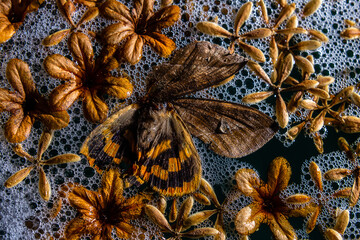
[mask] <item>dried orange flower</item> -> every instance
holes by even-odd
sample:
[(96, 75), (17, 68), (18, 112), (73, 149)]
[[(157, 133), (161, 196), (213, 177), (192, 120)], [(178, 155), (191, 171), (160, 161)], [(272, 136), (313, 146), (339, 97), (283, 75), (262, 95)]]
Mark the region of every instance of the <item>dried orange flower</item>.
[(45, 1), (43, 0), (1, 0), (0, 5), (0, 43), (6, 42), (12, 37), (22, 24), (27, 14), (38, 10), (39, 6)]
[(135, 64), (141, 60), (143, 45), (146, 44), (152, 47), (160, 56), (165, 57), (169, 56), (176, 47), (175, 42), (161, 33), (161, 29), (171, 26), (180, 19), (180, 8), (174, 5), (161, 8), (160, 10), (154, 13), (153, 8), (154, 0), (134, 0), (134, 7), (131, 11), (123, 4), (115, 0), (107, 0), (102, 6), (101, 11), (104, 16), (108, 18), (119, 22), (111, 25), (106, 28), (103, 33), (103, 38), (107, 44), (118, 44), (124, 40), (125, 40), (121, 55), (131, 64)]
[(353, 167), (353, 169), (348, 169), (340, 168), (332, 169), (328, 171), (324, 174), (325, 179), (330, 180), (339, 180), (347, 176), (352, 175), (353, 175), (354, 179), (354, 181), (351, 192), (350, 199), (350, 204), (349, 202), (350, 207), (354, 207), (358, 201), (360, 193), (360, 165), (358, 161), (358, 157), (360, 153), (360, 142), (357, 146), (355, 150), (351, 149), (348, 143), (345, 139), (341, 137), (341, 138), (338, 139), (339, 148), (343, 151), (344, 151), (346, 155), (350, 161)]
[(75, 33), (70, 36), (68, 44), (73, 57), (77, 62), (77, 64), (62, 55), (56, 54), (48, 56), (44, 61), (44, 66), (47, 72), (53, 77), (67, 81), (53, 90), (50, 95), (50, 100), (57, 110), (66, 110), (79, 98), (83, 98), (83, 108), (85, 117), (90, 121), (95, 122), (101, 122), (106, 119), (108, 111), (108, 107), (104, 101), (99, 97), (106, 93), (121, 99), (127, 98), (132, 94), (133, 87), (130, 81), (124, 77), (115, 77), (109, 72), (119, 65), (112, 57), (116, 49), (111, 46), (106, 46), (99, 57), (95, 62), (93, 50), (90, 39), (84, 33)]
[(13, 59), (9, 61), (6, 70), (6, 76), (9, 82), (15, 91), (10, 91), (6, 89), (0, 88), (0, 111), (6, 111), (10, 112), (10, 117), (5, 126), (4, 134), (7, 140), (12, 143), (18, 143), (23, 141), (28, 138), (33, 124), (35, 120), (39, 120), (49, 129), (55, 130), (63, 128), (67, 126), (69, 122), (69, 116), (66, 111), (61, 111), (55, 110), (43, 96), (37, 90), (33, 81), (29, 67), (26, 63), (19, 59)]
[(195, 226), (201, 223), (207, 219), (218, 210), (207, 210), (195, 213), (189, 216), (193, 206), (194, 201), (192, 197), (188, 197), (182, 204), (177, 215), (173, 220), (174, 224), (172, 225), (168, 222), (163, 214), (159, 209), (154, 206), (150, 205), (146, 205), (145, 210), (146, 215), (148, 216), (150, 220), (160, 227), (161, 231), (168, 233), (173, 237), (170, 239), (175, 239), (190, 238), (194, 239), (201, 238), (208, 236), (217, 236), (221, 233), (217, 229), (208, 227), (202, 228), (196, 228), (189, 231), (185, 231), (194, 226)]
[(323, 190), (322, 173), (320, 168), (315, 162), (311, 162), (309, 166), (309, 172), (312, 179), (317, 189), (314, 192), (314, 197), (309, 196), (305, 194), (295, 194), (290, 196), (286, 198), (286, 202), (289, 204), (302, 205), (310, 203), (307, 207), (312, 210), (310, 210), (310, 216), (308, 220), (306, 225), (306, 229), (307, 233), (312, 232), (316, 225), (319, 214), (323, 211), (328, 211), (327, 207), (329, 206), (328, 201), (333, 198), (341, 197), (345, 197), (345, 198), (349, 197), (351, 191), (350, 188), (346, 188), (338, 190), (330, 195), (327, 195)]
[[(43, 38), (42, 44), (47, 47), (56, 45), (61, 42), (64, 38), (70, 34), (75, 32), (79, 29), (81, 25), (96, 18), (99, 14), (99, 10), (97, 6), (96, 7), (96, 2), (90, 1), (89, 1), (89, 5), (95, 5), (90, 7), (89, 7), (77, 24), (74, 23), (72, 19), (72, 15), (76, 10), (76, 8), (72, 1), (73, 0), (57, 0), (57, 3), (59, 10), (66, 19), (70, 24), (71, 28), (60, 30), (48, 36), (44, 39)], [(85, 0), (80, 3), (87, 3), (88, 1)], [(89, 32), (89, 34), (94, 34), (91, 32)], [(90, 4), (93, 3), (95, 4)]]
[(53, 135), (53, 131), (45, 130), (42, 134), (39, 141), (37, 156), (35, 157), (31, 156), (30, 154), (23, 150), (22, 145), (18, 144), (13, 147), (14, 152), (19, 156), (25, 158), (33, 164), (28, 167), (22, 169), (17, 172), (7, 179), (7, 180), (4, 184), (5, 187), (10, 188), (15, 186), (24, 180), (30, 173), (34, 169), (38, 169), (39, 173), (39, 192), (41, 197), (47, 202), (50, 198), (51, 194), (51, 189), (50, 184), (48, 180), (42, 167), (44, 165), (51, 165), (68, 163), (80, 161), (81, 158), (78, 155), (69, 153), (56, 156), (46, 160), (42, 160), (42, 155), (47, 149), (51, 142)]
[(255, 232), (259, 227), (262, 222), (268, 224), (276, 240), (277, 239), (296, 239), (295, 231), (288, 221), (288, 218), (292, 216), (302, 216), (307, 213), (305, 210), (301, 211), (290, 209), (280, 198), (279, 193), (286, 188), (290, 179), (291, 173), (290, 165), (286, 159), (281, 157), (277, 157), (271, 162), (268, 172), (268, 182), (264, 183), (253, 169), (239, 169), (235, 176), (237, 182), (237, 186), (241, 193), (245, 195), (253, 198), (253, 202), (249, 205), (239, 211), (235, 220), (235, 227), (239, 234), (244, 235), (249, 235)]
[(90, 235), (94, 239), (111, 239), (112, 231), (115, 227), (116, 235), (120, 238), (129, 239), (134, 229), (134, 227), (130, 221), (141, 216), (142, 211), (145, 204), (151, 197), (147, 195), (141, 195), (139, 194), (127, 199), (123, 196), (124, 185), (123, 181), (120, 177), (119, 171), (115, 169), (111, 169), (102, 175), (102, 187), (95, 191), (88, 190), (82, 186), (75, 187), (70, 193), (68, 197), (71, 205), (78, 210), (78, 215), (68, 223), (65, 229), (65, 235), (66, 239), (80, 239), (81, 236), (86, 235)]

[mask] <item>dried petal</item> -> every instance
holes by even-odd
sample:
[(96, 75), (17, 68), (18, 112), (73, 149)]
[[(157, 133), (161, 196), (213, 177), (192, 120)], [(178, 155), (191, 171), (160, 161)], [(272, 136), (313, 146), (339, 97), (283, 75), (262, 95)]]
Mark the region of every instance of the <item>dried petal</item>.
[(161, 4), (160, 5), (162, 8), (170, 5), (173, 3), (173, 0), (161, 0)]
[(263, 92), (258, 92), (249, 94), (243, 97), (242, 102), (249, 104), (254, 104), (262, 101), (273, 95), (273, 92), (271, 91), (265, 91)]
[(343, 238), (340, 233), (333, 229), (329, 228), (325, 230), (324, 235), (327, 240), (343, 240)]
[(61, 129), (65, 127), (69, 124), (70, 118), (67, 112), (65, 111), (57, 111), (55, 112), (43, 113), (37, 114), (33, 114), (35, 118), (42, 122), (48, 129), (52, 130), (56, 130)]
[(92, 19), (96, 18), (99, 14), (99, 8), (97, 7), (91, 7), (87, 9), (87, 10), (79, 21), (77, 25), (77, 26), (81, 26), (80, 25), (92, 20)]
[(193, 206), (194, 201), (192, 197), (191, 196), (184, 200), (179, 210), (179, 212), (176, 220), (176, 224), (175, 231), (177, 232), (181, 231), (184, 221), (187, 219), (190, 213)]
[(192, 196), (194, 197), (195, 201), (199, 202), (200, 204), (207, 205), (211, 205), (211, 201), (203, 194), (199, 193), (193, 193)]
[(215, 236), (221, 233), (216, 229), (214, 228), (198, 228), (193, 230), (192, 230), (188, 232), (181, 234), (183, 238), (201, 238), (209, 236)]
[(270, 57), (272, 61), (272, 63), (274, 66), (277, 61), (278, 55), (278, 49), (277, 44), (275, 38), (276, 37), (272, 37), (270, 41), (269, 52)]
[(288, 0), (276, 0), (281, 7), (283, 8), (288, 4), (287, 1)]
[(354, 86), (350, 86), (343, 89), (332, 99), (331, 104), (331, 105), (335, 105), (342, 102), (346, 100), (353, 94), (354, 90)]
[(239, 10), (235, 18), (234, 25), (235, 35), (238, 35), (239, 31), (239, 30), (247, 19), (248, 19), (251, 14), (252, 10), (253, 4), (252, 2), (248, 2), (244, 4), (243, 4)]
[(313, 95), (322, 99), (326, 99), (330, 98), (330, 96), (328, 92), (322, 89), (316, 88), (312, 88), (314, 89), (307, 89), (307, 92), (311, 93)]
[(273, 218), (270, 218), (269, 225), (270, 228), (273, 234), (275, 239), (296, 239), (297, 237), (295, 232), (293, 228), (290, 224), (285, 215), (281, 213), (277, 213), (276, 211)]
[(173, 199), (171, 206), (170, 212), (169, 215), (169, 222), (175, 222), (176, 219), (178, 214), (177, 202), (176, 199)]
[(22, 110), (18, 110), (12, 115), (9, 118), (5, 125), (4, 130), (4, 134), (7, 140), (11, 143), (18, 143), (23, 141), (28, 138), (29, 135), (34, 121), (34, 119), (28, 115), (24, 115), (24, 113)]
[(5, 42), (7, 41), (15, 34), (16, 30), (14, 26), (8, 19), (8, 17), (0, 13), (0, 44)]
[(297, 28), (298, 26), (298, 20), (296, 15), (292, 15), (294, 16), (291, 16), (288, 20), (286, 24), (286, 28), (288, 29), (289, 28)]
[[(288, 103), (287, 108), (290, 113), (294, 113), (297, 109), (300, 103), (301, 98), (302, 100), (303, 92), (301, 91), (299, 91), (294, 94), (293, 95)], [(283, 81), (286, 83), (287, 81), (288, 80)], [(288, 77), (287, 79), (289, 79)]]
[(254, 59), (257, 61), (261, 62), (265, 62), (265, 57), (262, 51), (255, 47), (245, 43), (241, 41), (238, 41), (239, 46), (248, 54)]
[(261, 66), (257, 63), (251, 60), (250, 59), (247, 63), (247, 65), (255, 74), (256, 75), (262, 79), (267, 83), (271, 85), (272, 85), (272, 83), (270, 79)]
[(320, 6), (322, 2), (322, 0), (310, 0), (305, 6), (303, 10), (303, 15), (306, 17), (312, 15)]
[(12, 148), (15, 153), (19, 156), (25, 158), (30, 161), (33, 161), (34, 159), (34, 157), (32, 156), (24, 150), (21, 144), (14, 144)]
[(103, 34), (103, 38), (106, 42), (108, 44), (117, 44), (131, 35), (134, 34), (134, 29), (132, 25), (129, 25), (122, 22), (118, 23), (116, 23), (111, 25), (104, 29)]
[(172, 229), (168, 222), (162, 213), (154, 206), (150, 205), (146, 205), (144, 209), (147, 216), (149, 217), (151, 221), (158, 225), (161, 229), (168, 232), (172, 232)]
[(332, 194), (332, 197), (337, 198), (349, 198), (351, 196), (351, 192), (352, 192), (350, 187), (346, 187), (348, 188), (345, 188), (338, 190)]
[(108, 111), (108, 107), (104, 101), (99, 98), (96, 91), (86, 91), (84, 94), (83, 106), (84, 114), (85, 118), (92, 122), (102, 122), (106, 119)]
[(130, 11), (125, 5), (116, 0), (107, 0), (109, 1), (105, 1), (101, 7), (101, 12), (105, 17), (113, 20), (117, 20), (125, 25), (131, 24), (133, 21)]
[(305, 100), (301, 100), (300, 103), (301, 106), (308, 110), (314, 110), (318, 108), (318, 107), (317, 103), (312, 100), (308, 99), (303, 99)]
[(360, 95), (354, 92), (350, 95), (351, 102), (359, 107), (360, 107)]
[(356, 133), (360, 132), (360, 119), (359, 117), (351, 116), (342, 116), (341, 119), (345, 122), (339, 126), (339, 129), (344, 132), (347, 133)]
[(310, 196), (303, 194), (296, 194), (292, 195), (286, 198), (286, 203), (291, 204), (305, 204), (309, 202), (312, 198)]
[(295, 28), (288, 28), (284, 29), (276, 30), (276, 33), (281, 34), (287, 35), (289, 34), (293, 35), (294, 34), (307, 34), (307, 30), (303, 28), (299, 27)]
[(151, 33), (147, 34), (149, 35), (142, 35), (142, 36), (144, 39), (145, 43), (153, 48), (155, 52), (157, 52), (160, 56), (164, 57), (168, 57), (176, 47), (176, 45), (174, 41), (162, 34), (155, 32)]
[(207, 196), (210, 197), (211, 201), (213, 202), (215, 206), (220, 206), (220, 204), (214, 191), (214, 190), (210, 184), (203, 178), (202, 177), (200, 184), (199, 190)]
[(324, 110), (316, 116), (311, 122), (310, 129), (311, 132), (317, 132), (324, 126), (324, 122), (326, 113), (326, 110)]
[(276, 157), (271, 163), (269, 167), (268, 174), (267, 189), (270, 196), (272, 196), (276, 195), (281, 191), (286, 188), (290, 179), (291, 174), (291, 170), (289, 162), (284, 158), (282, 157)]
[(306, 31), (308, 32), (307, 33), (318, 40), (322, 42), (328, 42), (329, 40), (327, 36), (321, 32), (317, 30), (311, 29)]
[(73, 22), (71, 17), (74, 12), (75, 12), (76, 8), (72, 1), (70, 0), (57, 0), (57, 3), (59, 11), (60, 11), (72, 25), (73, 26), (75, 26)]
[(338, 231), (340, 234), (344, 234), (345, 231), (349, 222), (349, 212), (348, 210), (344, 210), (337, 216), (336, 221), (334, 228), (334, 230)]
[(261, 181), (258, 175), (254, 170), (250, 169), (243, 169), (245, 168), (238, 170), (235, 175), (236, 183), (237, 181), (237, 186), (241, 193), (245, 195), (246, 196), (251, 196), (253, 197), (258, 195), (259, 194), (257, 190), (259, 187), (261, 183)]
[(318, 152), (322, 154), (324, 150), (323, 147), (323, 141), (319, 133), (317, 132), (315, 132), (313, 137), (313, 141)]
[(38, 151), (38, 155), (37, 159), (41, 159), (42, 154), (46, 151), (50, 144), (52, 140), (53, 135), (53, 131), (51, 130), (44, 130), (41, 135), (39, 142)]
[(69, 154), (65, 154), (56, 156), (42, 162), (42, 164), (47, 165), (63, 164), (66, 163), (76, 162), (81, 160), (81, 157), (75, 154), (71, 154), (71, 153)]
[(347, 28), (340, 33), (340, 36), (345, 39), (349, 40), (354, 39), (356, 39), (360, 37), (360, 29), (353, 27), (349, 27), (351, 28)]
[(259, 0), (258, 4), (260, 5), (262, 13), (263, 18), (265, 23), (268, 24), (269, 22), (269, 20), (266, 6), (264, 0)]
[(317, 219), (320, 212), (320, 207), (316, 207), (315, 209), (316, 210), (312, 212), (307, 222), (306, 227), (306, 232), (308, 233), (312, 232), (316, 225)]
[(36, 89), (28, 64), (23, 61), (19, 59), (11, 59), (8, 63), (6, 69), (6, 77), (13, 88), (16, 91), (20, 94), (23, 99), (26, 95), (30, 95), (36, 92)]
[(104, 84), (103, 89), (104, 93), (116, 97), (120, 99), (124, 99), (128, 98), (132, 94), (133, 88), (133, 86), (129, 80), (130, 79), (118, 77), (106, 77), (104, 80)]
[(352, 27), (356, 25), (357, 24), (353, 21), (348, 19), (345, 19), (344, 22), (345, 24), (351, 26)]
[(292, 54), (289, 53), (283, 60), (281, 63), (281, 68), (279, 69), (278, 76), (280, 85), (290, 74), (292, 70), (293, 66), (294, 59), (292, 55)]
[(85, 34), (78, 32), (71, 34), (71, 35), (69, 39), (68, 45), (74, 59), (80, 67), (82, 69), (85, 71), (92, 71), (94, 66), (94, 62), (93, 59), (94, 55), (92, 45), (90, 40)]
[(259, 28), (241, 35), (241, 38), (250, 39), (256, 39), (265, 38), (270, 36), (274, 33), (273, 32), (271, 29), (265, 28)]
[(144, 42), (142, 37), (136, 34), (132, 34), (126, 42), (124, 47), (123, 49), (123, 53), (125, 58), (129, 63), (133, 65), (137, 63), (141, 60), (142, 55), (143, 47)]
[(322, 87), (327, 86), (335, 81), (335, 79), (334, 78), (330, 76), (326, 76), (318, 75), (316, 80), (320, 83), (319, 84), (318, 87)]
[(358, 201), (360, 194), (360, 178), (359, 169), (357, 169), (357, 174), (355, 176), (355, 180), (353, 186), (351, 190), (351, 193), (349, 203), (350, 207), (351, 207), (355, 206)]
[(336, 168), (338, 169), (332, 169), (328, 171), (324, 174), (324, 178), (327, 180), (340, 180), (345, 177), (352, 174), (352, 171), (348, 169), (340, 168)]
[(73, 81), (71, 81), (63, 84), (55, 88), (51, 93), (49, 99), (51, 104), (55, 109), (60, 111), (65, 110), (66, 110), (82, 95), (83, 91), (80, 87), (82, 86)]
[(64, 37), (66, 37), (71, 31), (71, 29), (64, 29), (66, 30), (61, 30), (54, 33), (50, 35), (43, 39), (42, 44), (43, 45), (47, 47), (56, 45), (62, 41)]
[(302, 41), (295, 45), (290, 48), (301, 51), (314, 50), (315, 50), (321, 46), (323, 44), (319, 41), (315, 40), (309, 40), (305, 41)]
[(305, 125), (306, 122), (303, 122), (291, 128), (287, 131), (287, 137), (292, 141), (296, 138), (301, 131)]
[(313, 73), (315, 72), (313, 64), (308, 60), (305, 58), (300, 56), (296, 56), (294, 57), (296, 65), (303, 71), (309, 74)]
[(18, 171), (14, 174), (8, 178), (4, 184), (5, 187), (10, 188), (14, 187), (15, 186), (21, 182), (27, 177), (34, 167), (35, 166), (31, 166), (22, 169)]
[(289, 116), (287, 110), (286, 105), (281, 95), (278, 95), (276, 98), (276, 119), (278, 123), (281, 128), (285, 128), (287, 125), (289, 120)]
[(241, 209), (237, 214), (235, 220), (235, 227), (237, 232), (242, 235), (248, 235), (253, 233), (258, 229), (260, 225), (264, 220), (266, 216), (262, 210), (260, 209), (258, 204), (253, 203), (248, 206)]
[(157, 207), (162, 214), (164, 214), (167, 207), (167, 202), (165, 197), (161, 195), (158, 202), (158, 207)]
[(196, 27), (200, 32), (213, 36), (226, 38), (230, 38), (232, 35), (231, 33), (217, 24), (213, 22), (203, 21), (205, 22), (199, 22), (196, 26)]
[(45, 174), (44, 170), (40, 167), (39, 170), (39, 192), (41, 197), (46, 201), (48, 201), (50, 199), (51, 193), (51, 189), (50, 184)]
[(217, 209), (213, 210), (207, 210), (199, 212), (196, 213), (191, 215), (187, 218), (186, 219), (183, 224), (182, 230), (184, 231), (188, 229), (193, 226), (195, 226), (201, 223), (217, 212)]
[(322, 174), (320, 169), (316, 163), (312, 161), (309, 166), (309, 172), (310, 174), (312, 179), (317, 187), (320, 191), (323, 191), (322, 180)]
[(291, 15), (294, 11), (296, 7), (295, 3), (293, 3), (285, 6), (280, 13), (277, 19), (276, 20), (274, 28), (278, 28), (279, 25), (289, 17), (291, 16)]
[(61, 79), (66, 80), (74, 80), (78, 78), (80, 79), (82, 78), (84, 73), (82, 71), (74, 62), (67, 58), (59, 54), (52, 54), (54, 55), (47, 56), (44, 61), (44, 65), (45, 69), (52, 77)]

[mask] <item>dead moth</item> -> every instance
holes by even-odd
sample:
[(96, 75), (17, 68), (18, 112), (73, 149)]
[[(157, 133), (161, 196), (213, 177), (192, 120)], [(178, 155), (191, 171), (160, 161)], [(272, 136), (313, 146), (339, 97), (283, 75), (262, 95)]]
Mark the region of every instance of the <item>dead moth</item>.
[(147, 79), (149, 83), (146, 96), (138, 102), (130, 105), (111, 116), (88, 136), (81, 149), (81, 153), (87, 156), (90, 163), (103, 170), (111, 161), (118, 163), (129, 157), (129, 148), (135, 155), (135, 161), (130, 161), (132, 178), (141, 183), (147, 182), (153, 189), (166, 196), (179, 196), (193, 192), (198, 188), (201, 177), (201, 165), (199, 156), (192, 140), (191, 134), (208, 144), (213, 151), (223, 156), (236, 158), (244, 156), (258, 149), (273, 137), (277, 129), (276, 125), (273, 120), (266, 115), (252, 108), (233, 103), (216, 100), (187, 98), (183, 96), (218, 84), (236, 73), (246, 64), (247, 60), (237, 54), (230, 54), (228, 50), (207, 42), (195, 42), (176, 52), (171, 61), (157, 66)]

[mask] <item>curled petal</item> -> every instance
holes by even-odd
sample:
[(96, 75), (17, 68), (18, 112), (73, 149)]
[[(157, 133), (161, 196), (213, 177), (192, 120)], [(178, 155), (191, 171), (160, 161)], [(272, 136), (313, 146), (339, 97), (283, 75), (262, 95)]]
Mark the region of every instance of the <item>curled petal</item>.
[(238, 170), (237, 173), (236, 172), (235, 177), (237, 184), (238, 189), (246, 196), (250, 196), (255, 197), (253, 196), (258, 196), (259, 194), (257, 190), (260, 186), (261, 185), (261, 181), (258, 175), (255, 171), (251, 169), (246, 169), (245, 168)]
[(293, 141), (296, 138), (303, 128), (305, 126), (306, 122), (305, 121), (291, 128), (287, 131), (287, 136), (289, 139)]
[(83, 109), (85, 118), (92, 122), (102, 122), (106, 119), (108, 111), (108, 107), (104, 101), (100, 99), (96, 92), (97, 91), (86, 91), (85, 93), (84, 91)]
[(122, 197), (124, 186), (123, 181), (120, 177), (120, 174), (118, 170), (111, 168), (111, 169), (105, 172), (102, 177), (101, 184), (102, 188), (101, 189), (101, 194), (105, 202), (109, 201), (109, 202), (114, 199), (119, 199), (120, 201), (123, 199), (123, 195)]
[(89, 231), (88, 227), (92, 225), (91, 219), (81, 217), (77, 217), (73, 219), (66, 225), (65, 230), (65, 235), (66, 239), (78, 239), (83, 235), (89, 233)]
[(19, 93), (13, 92), (12, 92), (6, 89), (0, 88), (0, 111), (14, 111), (22, 108), (22, 103), (24, 99), (23, 100)]
[(70, 118), (67, 112), (65, 111), (56, 111), (52, 112), (48, 112), (36, 114), (33, 114), (35, 118), (39, 119), (48, 129), (55, 130), (61, 129), (65, 127), (69, 124)]
[(155, 52), (157, 52), (160, 56), (164, 57), (168, 57), (176, 47), (176, 45), (174, 41), (162, 34), (155, 32), (151, 33), (147, 34), (149, 35), (143, 35), (144, 40), (146, 44), (153, 48)]
[(235, 220), (235, 227), (238, 233), (242, 235), (248, 235), (253, 233), (259, 228), (260, 224), (264, 221), (266, 216), (264, 212), (263, 212), (258, 204), (252, 204), (240, 210), (237, 214)]
[(133, 65), (139, 62), (142, 56), (143, 46), (144, 42), (142, 37), (136, 34), (132, 34), (126, 42), (126, 43), (123, 49), (124, 58), (131, 64), (133, 64)]
[(314, 211), (311, 214), (306, 224), (306, 232), (308, 233), (312, 232), (316, 225), (317, 219), (321, 209), (319, 208), (321, 207), (316, 207)]
[(75, 187), (70, 194), (69, 192), (68, 199), (73, 207), (76, 208), (79, 213), (87, 217), (96, 219), (98, 213), (97, 211), (98, 207), (99, 197), (97, 192), (90, 191), (85, 188), (81, 186), (79, 187)]
[(296, 234), (293, 228), (290, 224), (286, 217), (281, 213), (275, 213), (273, 218), (270, 218), (270, 221), (268, 223), (271, 230), (273, 234), (275, 239), (288, 240), (296, 240), (297, 238)]

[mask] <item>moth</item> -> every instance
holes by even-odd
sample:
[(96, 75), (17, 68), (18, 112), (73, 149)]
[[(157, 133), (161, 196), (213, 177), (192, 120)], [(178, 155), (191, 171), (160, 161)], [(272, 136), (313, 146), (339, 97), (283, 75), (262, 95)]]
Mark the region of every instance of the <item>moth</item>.
[(193, 192), (198, 188), (201, 177), (201, 161), (192, 139), (192, 135), (210, 145), (211, 150), (220, 155), (232, 158), (238, 158), (249, 154), (260, 148), (273, 137), (278, 128), (274, 121), (266, 115), (252, 108), (234, 103), (216, 100), (185, 97), (192, 93), (221, 83), (235, 74), (246, 64), (247, 59), (235, 54), (230, 54), (228, 50), (208, 42), (194, 42), (177, 51), (169, 62), (156, 66), (147, 78), (148, 86), (146, 95), (138, 102), (127, 106), (111, 116), (94, 130), (86, 139), (81, 149), (81, 153), (87, 156), (90, 165), (94, 165), (99, 170), (105, 169), (112, 161), (119, 165), (127, 161), (130, 165), (128, 172), (140, 183), (147, 183), (156, 191), (166, 196), (180, 196)]

